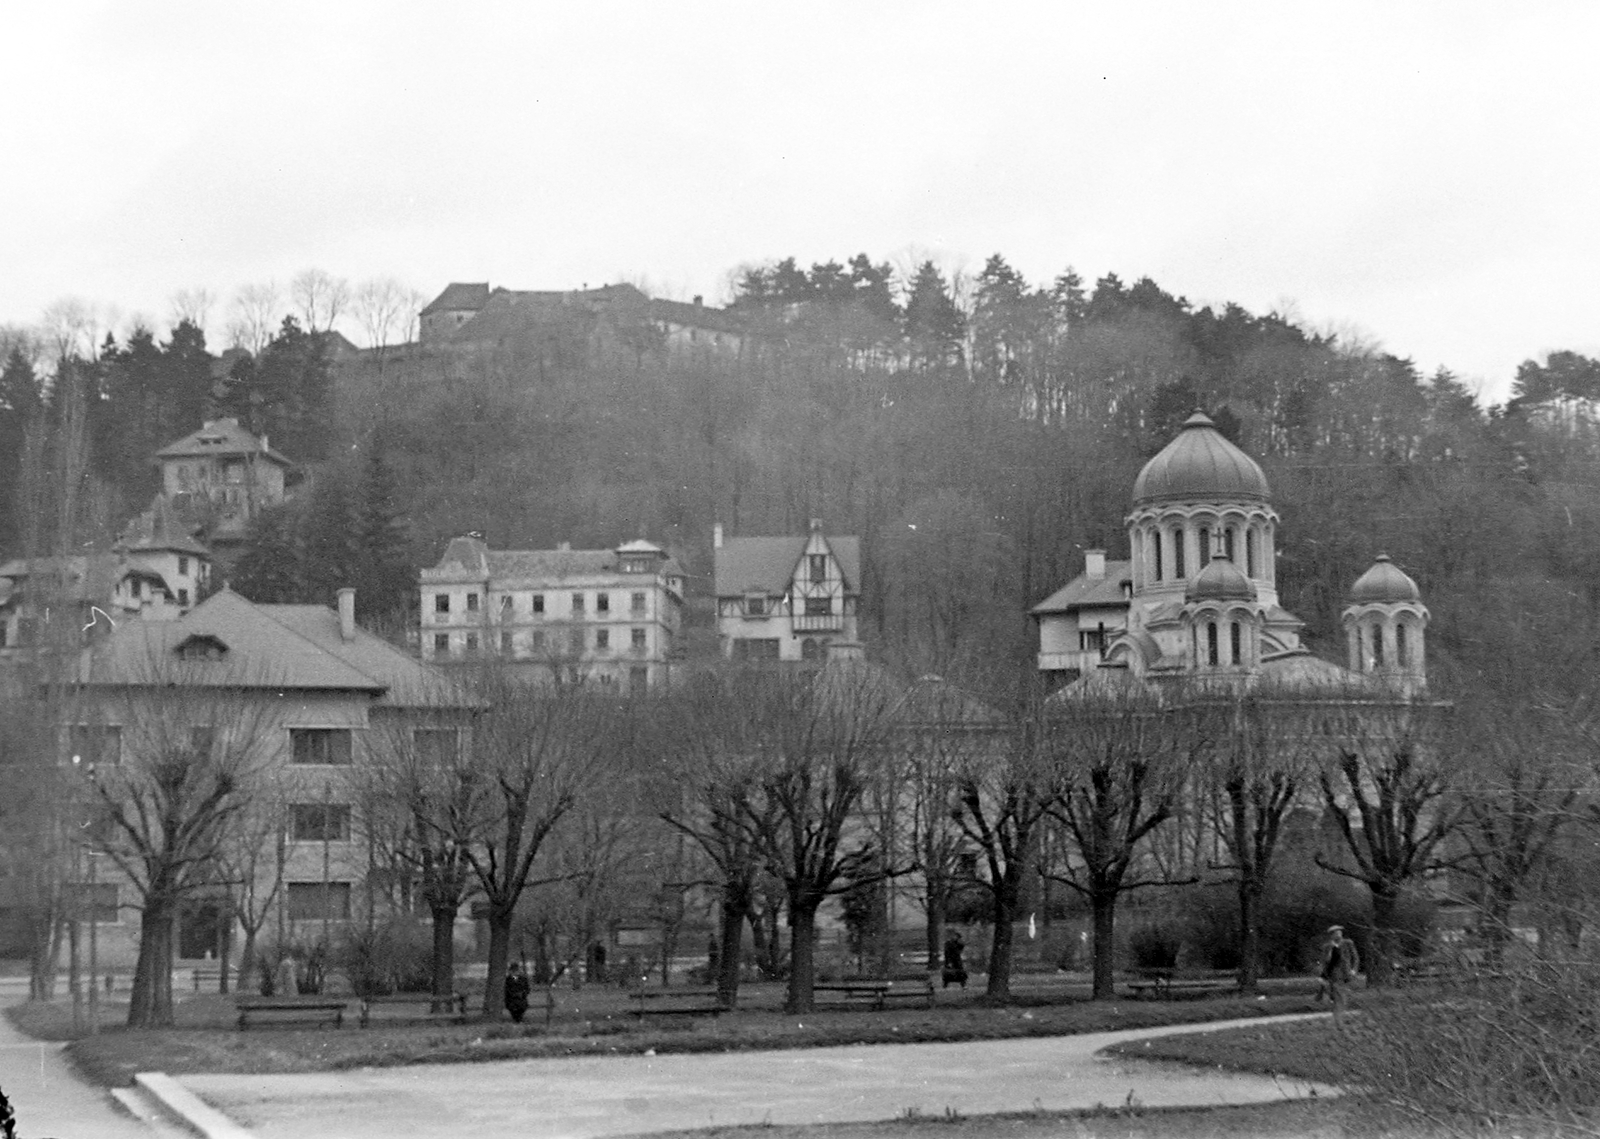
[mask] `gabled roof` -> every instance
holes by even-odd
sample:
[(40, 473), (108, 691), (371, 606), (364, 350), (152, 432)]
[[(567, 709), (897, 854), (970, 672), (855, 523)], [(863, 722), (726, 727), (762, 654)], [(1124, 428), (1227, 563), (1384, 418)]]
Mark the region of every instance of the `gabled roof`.
[(207, 548), (191, 536), (176, 510), (164, 495), (157, 495), (148, 510), (133, 519), (118, 538), (115, 548), (129, 552), (173, 552), (189, 554), (209, 560), (211, 555)]
[[(192, 686), (258, 690), (348, 692), (364, 694), (383, 706), (464, 706), (468, 704), (443, 677), (358, 627), (351, 641), (341, 638), (337, 613), (323, 606), (257, 605), (225, 588), (182, 617), (167, 622), (127, 620), (84, 658), (82, 681), (94, 685), (143, 687), (178, 682)], [(215, 641), (227, 649), (218, 660), (179, 660), (175, 649), (197, 639)]]
[(110, 554), (71, 555), (65, 558), (49, 557), (11, 560), (0, 566), (0, 579), (12, 579), (19, 593), (28, 582), (39, 582), (39, 588), (28, 590), (36, 595), (49, 584), (59, 581), (64, 591), (65, 599), (71, 601), (102, 602), (111, 596), (117, 576), (117, 556)]
[[(794, 536), (725, 538), (722, 547), (714, 550), (714, 590), (718, 597), (741, 596), (750, 593), (777, 595), (786, 592), (809, 539), (808, 533)], [(824, 538), (839, 563), (847, 592), (858, 592), (860, 588), (859, 538), (852, 536), (830, 536)]]
[(602, 315), (613, 315), (630, 310), (641, 320), (646, 314), (650, 299), (633, 285), (617, 284), (587, 290), (543, 291), (493, 289), (473, 317), (448, 332), (448, 339), (468, 344), (496, 342), (523, 335), (564, 315), (590, 321)]
[(1029, 612), (1035, 614), (1064, 613), (1087, 607), (1127, 607), (1130, 601), (1123, 588), (1131, 582), (1131, 560), (1107, 561), (1105, 574), (1100, 577), (1091, 577), (1086, 574), (1081, 574), (1033, 607)]
[(425, 316), (436, 311), (447, 311), (480, 310), (490, 297), (490, 287), (487, 282), (473, 283), (452, 282), (446, 286), (442, 293), (421, 310), (420, 315)]
[(198, 430), (166, 446), (155, 454), (157, 459), (223, 456), (244, 456), (259, 455), (287, 468), (293, 466), (292, 461), (267, 446), (264, 439), (259, 439), (243, 428), (235, 418), (227, 417), (207, 422)]

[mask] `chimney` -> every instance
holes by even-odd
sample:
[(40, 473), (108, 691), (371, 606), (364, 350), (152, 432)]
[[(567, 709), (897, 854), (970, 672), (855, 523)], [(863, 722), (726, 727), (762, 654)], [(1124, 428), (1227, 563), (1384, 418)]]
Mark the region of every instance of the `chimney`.
[(571, 549), (571, 542), (567, 540), (563, 540), (558, 543), (557, 550), (563, 552), (569, 552)]
[(353, 588), (346, 587), (338, 590), (338, 609), (340, 633), (342, 640), (349, 642), (355, 639), (355, 592)]
[(1106, 575), (1106, 551), (1102, 549), (1085, 550), (1085, 576), (1092, 579), (1103, 579)]
[(693, 298), (693, 305), (696, 307), (703, 307), (703, 295), (696, 294)]
[(822, 530), (822, 520), (819, 518), (812, 518), (810, 521), (810, 530), (815, 533), (820, 533)]
[(713, 549), (722, 549), (724, 544), (724, 529), (722, 523), (714, 523), (713, 530)]

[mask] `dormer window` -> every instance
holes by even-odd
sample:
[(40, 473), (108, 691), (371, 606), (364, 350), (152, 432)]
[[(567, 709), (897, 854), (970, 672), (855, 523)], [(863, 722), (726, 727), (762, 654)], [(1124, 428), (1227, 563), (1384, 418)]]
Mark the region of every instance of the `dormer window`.
[(823, 554), (808, 555), (808, 567), (810, 580), (815, 583), (825, 582), (827, 575), (827, 556)]
[(761, 617), (767, 615), (767, 598), (763, 595), (750, 595), (745, 598), (745, 615), (751, 617)]
[(228, 646), (217, 638), (208, 634), (197, 634), (187, 638), (177, 646), (174, 651), (180, 659), (187, 661), (220, 661), (228, 651)]

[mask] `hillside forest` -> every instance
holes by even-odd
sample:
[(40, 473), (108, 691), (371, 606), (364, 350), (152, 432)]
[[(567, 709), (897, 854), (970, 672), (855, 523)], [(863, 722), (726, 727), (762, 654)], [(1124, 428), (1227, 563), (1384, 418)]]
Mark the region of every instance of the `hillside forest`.
[(1198, 406), (1266, 468), (1279, 514), (1279, 589), (1320, 652), (1340, 658), (1343, 592), (1380, 551), (1416, 578), (1432, 611), (1430, 663), (1482, 670), (1508, 650), (1556, 641), (1585, 656), (1600, 583), (1600, 497), (1595, 494), (1600, 363), (1567, 351), (1522, 364), (1506, 404), (1486, 407), (1447, 369), (1425, 377), (1405, 358), (1237, 305), (1197, 307), (1148, 279), (1028, 282), (997, 254), (973, 277), (950, 282), (931, 261), (906, 278), (863, 255), (803, 268), (793, 259), (741, 270), (730, 312), (751, 330), (737, 356), (670, 352), (639, 328), (611, 327), (590, 312), (473, 353), (404, 345), (341, 353), (313, 318), (286, 315), (255, 352), (212, 353), (195, 322), (98, 341), (7, 331), (0, 402), (0, 555), (103, 547), (157, 489), (151, 454), (212, 416), (234, 415), (300, 464), (300, 486), (289, 505), (262, 518), (230, 584), (255, 600), (327, 602), (338, 585), (356, 584), (364, 621), (396, 631), (405, 626), (417, 567), (434, 562), (449, 536), (478, 530), (493, 548), (606, 547), (643, 535), (670, 548), (689, 570), (692, 621), (707, 629), (712, 524), (736, 535), (798, 533), (811, 517), (861, 538), (863, 634), (873, 655), (917, 675), (931, 672), (986, 687), (1027, 670), (1033, 645), (1027, 608), (1080, 571), (1085, 548), (1127, 557), (1123, 519), (1135, 473)]

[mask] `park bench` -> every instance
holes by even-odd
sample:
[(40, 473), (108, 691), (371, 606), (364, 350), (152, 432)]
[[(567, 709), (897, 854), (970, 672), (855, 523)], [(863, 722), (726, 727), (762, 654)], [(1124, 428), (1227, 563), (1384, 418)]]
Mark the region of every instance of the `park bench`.
[[(208, 961), (192, 968), (192, 980), (194, 992), (209, 991), (221, 991), (221, 983), (223, 975), (223, 967), (219, 961)], [(229, 976), (233, 976), (234, 970), (230, 968), (228, 972)]]
[(344, 1012), (350, 1002), (345, 998), (314, 996), (297, 997), (236, 997), (235, 1003), (238, 1014), (238, 1028), (243, 1031), (252, 1017), (267, 1017), (268, 1023), (283, 1023), (302, 1020), (331, 1021), (337, 1027), (342, 1025)]
[(728, 1009), (718, 999), (717, 989), (712, 988), (636, 988), (629, 993), (634, 1002), (633, 1015), (642, 1020), (648, 1016), (694, 1016), (705, 1015), (715, 1017)]
[(1192, 976), (1179, 975), (1175, 969), (1139, 969), (1137, 979), (1125, 983), (1130, 995), (1137, 997), (1152, 995), (1158, 999), (1169, 1000), (1188, 995), (1205, 995), (1230, 991), (1236, 987), (1236, 979), (1230, 975)]
[(931, 979), (926, 976), (906, 981), (867, 979), (819, 983), (813, 986), (814, 998), (820, 996), (825, 1000), (838, 999), (847, 1004), (856, 1002), (869, 1003), (876, 1010), (882, 1010), (890, 1001), (909, 1000), (922, 1000), (929, 1008), (933, 1007), (935, 990)]
[[(411, 1020), (460, 1022), (466, 1018), (467, 994), (455, 993), (442, 997), (429, 993), (398, 993), (368, 996), (359, 1003), (359, 1025), (365, 1029), (372, 1020), (392, 1021)], [(393, 1015), (373, 1015), (379, 1011), (396, 1010)]]

